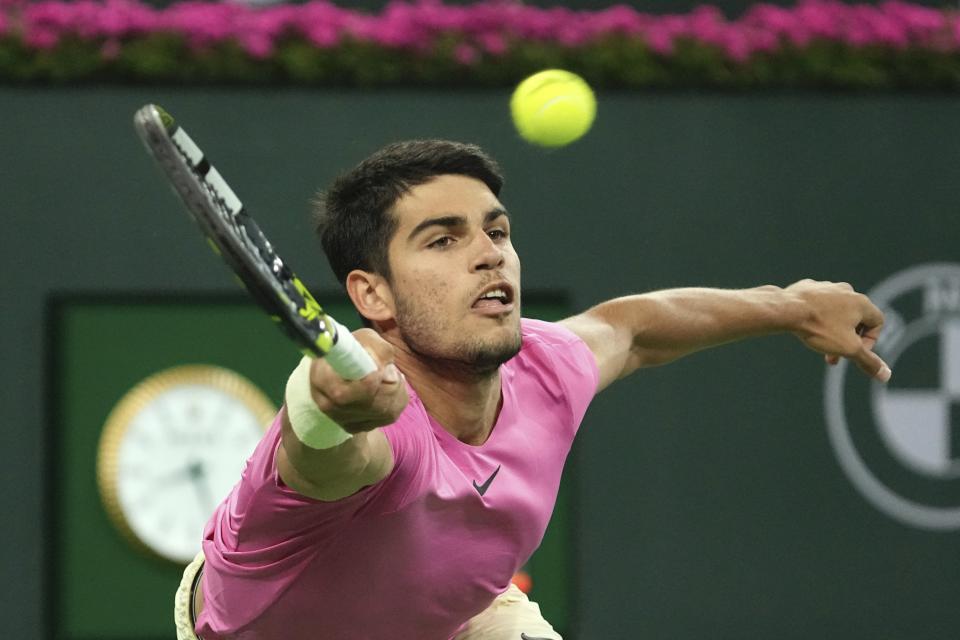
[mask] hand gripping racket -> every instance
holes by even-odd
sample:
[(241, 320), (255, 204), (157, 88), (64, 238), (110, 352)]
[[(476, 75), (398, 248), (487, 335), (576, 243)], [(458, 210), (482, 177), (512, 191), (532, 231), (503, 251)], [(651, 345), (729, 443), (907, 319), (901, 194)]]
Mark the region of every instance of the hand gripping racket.
[(170, 182), (177, 194), (205, 235), (211, 247), (231, 268), (254, 299), (307, 355), (325, 358), (341, 377), (348, 380), (358, 379), (375, 370), (376, 366), (369, 355), (348, 330), (326, 314), (305, 286), (279, 256), (235, 194), (201, 150), (168, 113), (156, 105), (147, 105), (135, 112), (134, 123), (137, 133)]

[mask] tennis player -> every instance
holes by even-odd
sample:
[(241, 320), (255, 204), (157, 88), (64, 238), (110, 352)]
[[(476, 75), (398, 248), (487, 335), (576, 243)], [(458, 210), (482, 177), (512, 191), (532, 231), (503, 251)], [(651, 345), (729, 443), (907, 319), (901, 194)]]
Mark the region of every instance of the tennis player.
[(368, 327), (355, 334), (379, 366), (362, 380), (345, 382), (322, 360), (304, 359), (287, 381), (285, 406), (248, 462), (240, 480), (206, 526), (201, 553), (187, 569), (175, 603), (180, 640), (556, 640), (561, 637), (510, 579), (541, 543), (557, 495), (562, 468), (585, 411), (596, 393), (641, 367), (663, 364), (707, 347), (762, 334), (789, 331), (832, 363), (847, 357), (868, 375), (886, 382), (891, 370), (872, 350), (883, 322), (881, 311), (847, 284), (804, 280), (788, 287), (764, 286), (748, 290), (676, 289), (612, 299), (556, 324), (521, 318), (521, 268), (511, 240), (511, 218), (498, 197), (503, 182), (498, 165), (477, 147), (446, 141), (410, 141), (387, 146), (338, 179), (319, 204), (318, 227), (329, 262)]

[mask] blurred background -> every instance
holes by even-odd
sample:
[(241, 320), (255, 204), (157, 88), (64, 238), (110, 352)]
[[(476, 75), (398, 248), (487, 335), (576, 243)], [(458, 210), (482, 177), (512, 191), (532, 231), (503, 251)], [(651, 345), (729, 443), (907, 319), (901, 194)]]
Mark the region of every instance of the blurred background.
[[(955, 638), (960, 627), (960, 221), (960, 69), (956, 12), (946, 5), (720, 2), (716, 11), (686, 0), (632, 2), (358, 3), (286, 5), (5, 2), (0, 4), (0, 187), (2, 199), (2, 387), (7, 419), (0, 443), (4, 637), (82, 640), (174, 638), (170, 607), (182, 564), (161, 557), (158, 540), (174, 539), (179, 522), (152, 535), (137, 528), (135, 508), (110, 506), (129, 478), (109, 472), (128, 452), (104, 431), (132, 429), (137, 392), (155, 400), (167, 389), (139, 384), (181, 364), (224, 368), (243, 376), (255, 391), (201, 383), (249, 410), (258, 392), (276, 407), (297, 353), (246, 298), (204, 243), (132, 132), (132, 114), (151, 101), (172, 112), (211, 157), (291, 265), (338, 317), (353, 322), (309, 223), (309, 200), (338, 174), (389, 141), (436, 136), (478, 143), (500, 161), (508, 178), (501, 198), (513, 216), (529, 317), (558, 318), (619, 295), (685, 285), (737, 288), (814, 278), (850, 282), (885, 308), (889, 328), (878, 348), (895, 372), (885, 389), (843, 365), (831, 370), (790, 336), (765, 337), (704, 352), (619, 382), (596, 398), (582, 426), (547, 541), (530, 565), (534, 596), (566, 638), (889, 638), (919, 640)], [(577, 70), (597, 89), (598, 119), (584, 138), (559, 149), (537, 148), (519, 137), (509, 117), (510, 91), (523, 76), (548, 66)], [(154, 450), (158, 469), (195, 450), (228, 449), (214, 434), (191, 439), (189, 419), (182, 434)], [(177, 504), (195, 499), (160, 482), (156, 490)]]

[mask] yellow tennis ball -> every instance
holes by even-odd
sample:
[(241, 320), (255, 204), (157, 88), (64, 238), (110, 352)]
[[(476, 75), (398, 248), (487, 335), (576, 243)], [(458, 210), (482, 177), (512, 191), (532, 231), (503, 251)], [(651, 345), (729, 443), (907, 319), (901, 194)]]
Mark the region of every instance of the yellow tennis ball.
[(510, 102), (512, 118), (519, 134), (529, 142), (546, 147), (561, 147), (578, 139), (590, 129), (596, 114), (596, 100), (592, 89), (580, 76), (564, 70), (550, 69), (539, 72), (524, 79), (515, 89)]

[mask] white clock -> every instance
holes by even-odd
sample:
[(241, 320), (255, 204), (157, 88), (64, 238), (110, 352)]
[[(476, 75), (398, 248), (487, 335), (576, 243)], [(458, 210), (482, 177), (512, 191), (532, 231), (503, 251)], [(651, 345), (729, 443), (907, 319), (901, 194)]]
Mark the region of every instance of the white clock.
[(97, 479), (104, 506), (113, 524), (134, 546), (177, 564), (188, 564), (200, 549), (202, 531), (212, 512), (238, 481), (245, 464), (278, 409), (249, 380), (227, 369), (205, 365), (188, 365), (165, 370), (142, 381), (124, 395), (108, 416), (100, 439), (97, 462)]

